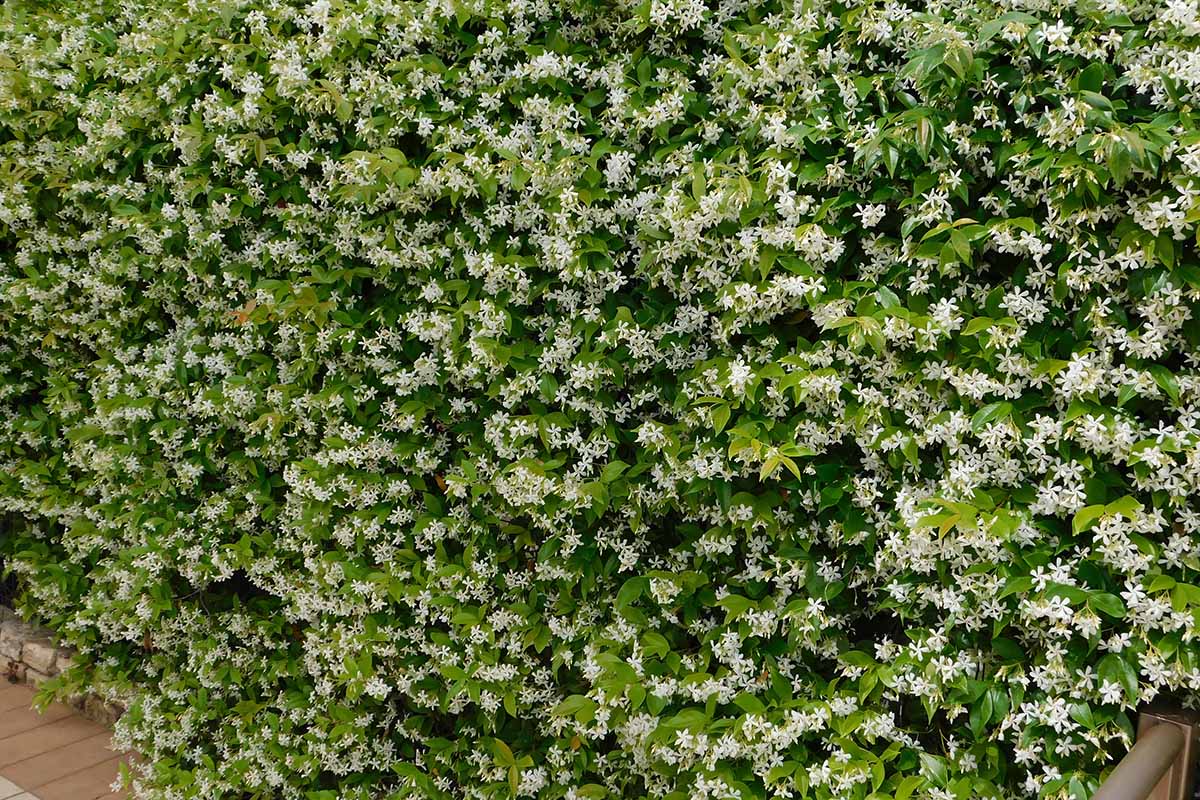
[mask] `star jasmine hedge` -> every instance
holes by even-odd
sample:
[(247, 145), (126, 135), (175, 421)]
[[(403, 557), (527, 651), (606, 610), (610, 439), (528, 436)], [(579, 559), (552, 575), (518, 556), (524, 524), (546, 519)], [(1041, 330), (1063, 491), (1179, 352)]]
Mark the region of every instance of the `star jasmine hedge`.
[(1191, 705), (1200, 695), (1200, 124), (1200, 18), (1195, 0), (848, 2), (821, 0), (349, 0), (166, 3), (9, 0), (0, 15), (0, 506), (8, 520), (0, 551), (23, 586), (22, 606), (80, 649), (79, 664), (42, 695), (90, 686), (129, 705), (117, 741), (147, 757), (128, 776), (139, 798), (400, 798), (955, 800), (1041, 796), (1085, 800), (1131, 741), (1135, 707), (1156, 697)]

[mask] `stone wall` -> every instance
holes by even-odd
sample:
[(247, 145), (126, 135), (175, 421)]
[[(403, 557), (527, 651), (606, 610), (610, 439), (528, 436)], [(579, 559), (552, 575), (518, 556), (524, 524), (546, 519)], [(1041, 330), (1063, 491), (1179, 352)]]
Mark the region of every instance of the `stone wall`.
[[(71, 648), (57, 646), (51, 632), (31, 625), (21, 620), (13, 610), (0, 604), (0, 679), (12, 683), (41, 684), (70, 667), (76, 654)], [(121, 707), (104, 701), (95, 694), (71, 697), (68, 702), (85, 716), (103, 724), (112, 725), (123, 711)]]

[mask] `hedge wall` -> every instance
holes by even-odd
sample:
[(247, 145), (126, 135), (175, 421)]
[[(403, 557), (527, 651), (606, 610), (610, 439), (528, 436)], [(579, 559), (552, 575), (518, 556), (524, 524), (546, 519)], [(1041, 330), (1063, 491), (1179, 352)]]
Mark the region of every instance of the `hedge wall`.
[(24, 587), (21, 605), (80, 649), (80, 666), (55, 684), (62, 693), (85, 682), (129, 703), (117, 739), (148, 757), (131, 777), (139, 798), (587, 798), (891, 800), (1036, 796), (1084, 800), (1130, 741), (1135, 705), (1162, 695), (1192, 705), (1200, 688), (1200, 258), (1199, 20), (1195, 0), (933, 0), (382, 0), (115, 2), (9, 0), (0, 15), (0, 511), (16, 520), (0, 547)]

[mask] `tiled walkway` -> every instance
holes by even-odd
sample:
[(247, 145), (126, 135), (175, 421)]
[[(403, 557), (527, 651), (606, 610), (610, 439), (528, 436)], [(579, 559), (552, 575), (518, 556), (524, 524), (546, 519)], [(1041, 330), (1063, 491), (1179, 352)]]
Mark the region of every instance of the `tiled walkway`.
[(40, 715), (30, 708), (34, 692), (31, 687), (0, 682), (0, 800), (114, 800), (127, 797), (125, 793), (112, 793), (110, 786), (117, 774), (122, 755), (110, 749), (110, 731), (102, 726), (79, 716), (66, 705), (56, 704)]

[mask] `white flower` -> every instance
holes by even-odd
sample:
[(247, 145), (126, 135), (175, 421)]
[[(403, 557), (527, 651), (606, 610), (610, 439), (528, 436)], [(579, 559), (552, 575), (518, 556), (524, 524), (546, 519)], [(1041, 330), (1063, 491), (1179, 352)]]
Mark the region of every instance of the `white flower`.
[(364, 686), (364, 691), (369, 695), (380, 700), (385, 699), (392, 690), (388, 683), (378, 676), (374, 676), (368, 680)]
[(1124, 691), (1121, 685), (1117, 683), (1106, 680), (1101, 685), (1100, 690), (1102, 702), (1115, 704), (1123, 702), (1124, 696)]
[(860, 220), (863, 227), (868, 228), (874, 228), (883, 218), (886, 214), (887, 210), (886, 206), (882, 204), (858, 204), (856, 215)]
[(1070, 50), (1070, 36), (1073, 30), (1072, 26), (1066, 26), (1060, 18), (1054, 25), (1044, 26), (1040, 34), (1051, 52), (1063, 51), (1064, 52)]
[(729, 365), (729, 375), (726, 383), (735, 395), (740, 395), (744, 394), (746, 385), (748, 384), (754, 373), (752, 368), (739, 358)]

